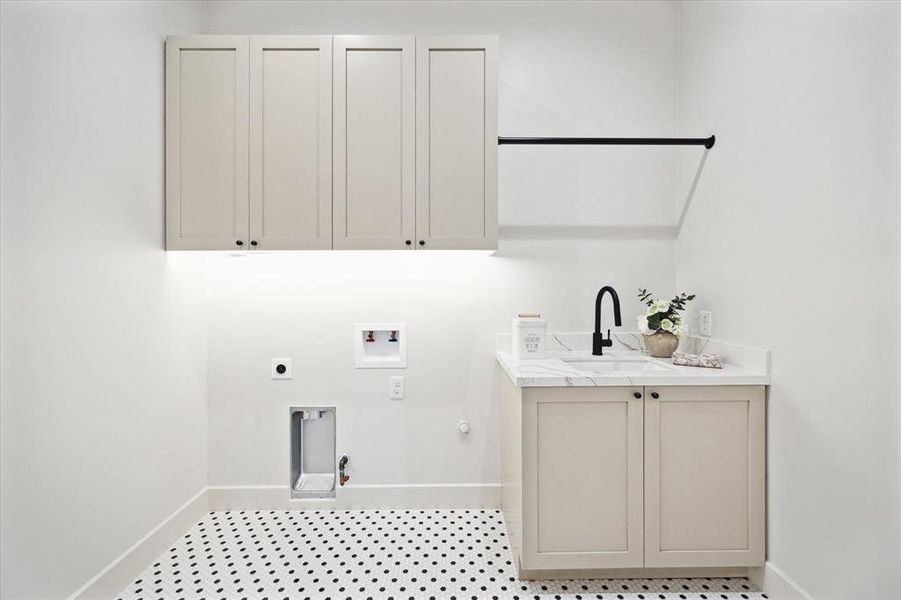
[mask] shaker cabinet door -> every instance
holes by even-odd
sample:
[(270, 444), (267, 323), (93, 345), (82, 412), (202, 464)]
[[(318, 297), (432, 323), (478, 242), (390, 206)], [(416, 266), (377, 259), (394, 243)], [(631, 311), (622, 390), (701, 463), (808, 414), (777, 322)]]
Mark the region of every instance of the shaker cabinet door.
[(166, 248), (172, 250), (224, 250), (248, 246), (248, 38), (241, 36), (173, 36), (166, 40)]
[(413, 249), (415, 236), (414, 173), (414, 125), (414, 36), (335, 36), (334, 41), (334, 162), (334, 248), (339, 249)]
[(421, 36), (416, 39), (417, 87), (416, 94), (417, 116), (417, 164), (416, 235), (422, 249), (495, 249), (497, 245), (497, 38), (492, 36)]
[(765, 388), (761, 386), (732, 386), (678, 387), (646, 388), (645, 411), (645, 563), (647, 567), (720, 567), (761, 566), (764, 560), (765, 460)]
[(329, 249), (332, 245), (332, 175), (331, 171), (332, 83), (332, 41), (330, 36), (255, 36), (250, 38), (250, 235), (252, 247), (259, 249)]
[(643, 428), (641, 388), (621, 387), (569, 387), (565, 388), (525, 388), (523, 396), (523, 544), (521, 559), (523, 569), (627, 568), (643, 566), (642, 507), (642, 444)]

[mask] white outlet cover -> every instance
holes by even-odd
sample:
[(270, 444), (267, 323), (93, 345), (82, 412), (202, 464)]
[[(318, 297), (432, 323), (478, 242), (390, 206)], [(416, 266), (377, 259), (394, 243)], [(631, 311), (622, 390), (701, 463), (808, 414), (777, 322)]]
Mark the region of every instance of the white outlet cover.
[(699, 323), (699, 335), (708, 337), (712, 335), (712, 314), (710, 311), (702, 310), (699, 313), (698, 325)]
[(400, 400), (405, 398), (405, 381), (403, 376), (393, 376), (389, 378), (389, 398), (393, 400)]
[(292, 379), (292, 367), (290, 358), (272, 358), (270, 372), (271, 378), (275, 380), (288, 380)]

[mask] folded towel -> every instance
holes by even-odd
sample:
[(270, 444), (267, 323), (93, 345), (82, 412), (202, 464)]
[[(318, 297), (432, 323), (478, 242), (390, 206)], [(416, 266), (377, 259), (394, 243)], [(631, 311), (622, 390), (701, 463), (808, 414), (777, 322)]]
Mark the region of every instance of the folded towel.
[(719, 355), (699, 354), (692, 354), (680, 352), (674, 352), (672, 356), (673, 364), (696, 367), (716, 368), (721, 369), (725, 365), (723, 360)]

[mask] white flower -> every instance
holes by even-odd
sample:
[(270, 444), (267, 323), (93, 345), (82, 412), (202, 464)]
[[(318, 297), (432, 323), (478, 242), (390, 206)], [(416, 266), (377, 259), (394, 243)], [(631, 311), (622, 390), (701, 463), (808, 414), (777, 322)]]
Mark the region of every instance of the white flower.
[(667, 301), (663, 301), (657, 300), (650, 305), (647, 310), (647, 316), (651, 316), (658, 313), (665, 313), (669, 311), (670, 305)]
[(639, 315), (637, 319), (638, 327), (639, 331), (644, 335), (651, 335), (656, 332), (648, 327), (648, 321), (646, 316)]
[(671, 320), (667, 319), (663, 319), (661, 322), (661, 328), (665, 331), (672, 332), (674, 329), (674, 324)]
[(677, 336), (682, 337), (688, 333), (687, 326), (680, 320), (677, 324), (675, 328), (674, 332)]

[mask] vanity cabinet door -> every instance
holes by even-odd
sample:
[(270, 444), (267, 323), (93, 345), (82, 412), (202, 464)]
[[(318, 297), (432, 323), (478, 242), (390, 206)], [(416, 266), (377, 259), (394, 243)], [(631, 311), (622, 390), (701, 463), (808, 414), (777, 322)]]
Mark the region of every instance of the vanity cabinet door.
[(764, 564), (765, 458), (765, 388), (761, 386), (706, 386), (702, 387), (647, 387), (645, 400), (645, 565), (649, 567), (721, 567), (758, 566)]
[(497, 249), (497, 38), (493, 36), (419, 36), (416, 40), (416, 111), (417, 158), (416, 227), (417, 244), (423, 249)]
[(566, 388), (524, 388), (523, 393), (523, 546), (520, 565), (525, 569), (626, 568), (643, 566), (642, 507), (642, 446), (643, 426), (641, 388), (621, 387), (570, 387)]
[(334, 247), (352, 249), (413, 249), (415, 240), (414, 137), (415, 116), (414, 111), (414, 36), (335, 36), (334, 41), (333, 137), (334, 141)]
[(224, 250), (248, 247), (248, 39), (244, 36), (169, 36), (166, 46), (166, 247), (170, 250)]
[(330, 249), (332, 245), (332, 147), (332, 40), (330, 36), (252, 36), (250, 40), (250, 227), (251, 247), (259, 249)]

